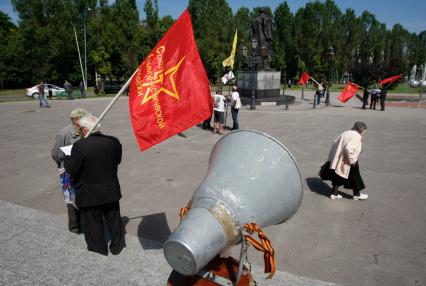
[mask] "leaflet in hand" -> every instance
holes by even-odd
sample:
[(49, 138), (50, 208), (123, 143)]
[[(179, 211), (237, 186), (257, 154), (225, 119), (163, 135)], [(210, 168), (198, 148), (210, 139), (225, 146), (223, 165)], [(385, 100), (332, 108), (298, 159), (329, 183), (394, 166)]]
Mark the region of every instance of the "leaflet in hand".
[(69, 146), (60, 147), (60, 149), (65, 155), (70, 156), (71, 154), (71, 152), (73, 145), (67, 145)]

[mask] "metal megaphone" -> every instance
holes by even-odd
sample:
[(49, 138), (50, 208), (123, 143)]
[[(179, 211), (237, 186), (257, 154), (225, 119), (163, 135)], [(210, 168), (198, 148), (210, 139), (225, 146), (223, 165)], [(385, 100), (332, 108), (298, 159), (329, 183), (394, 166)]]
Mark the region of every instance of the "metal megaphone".
[(210, 156), (207, 174), (193, 195), (191, 208), (177, 227), (164, 244), (164, 256), (174, 270), (185, 276), (193, 276), (223, 250), (240, 242), (243, 224), (254, 222), (261, 227), (282, 223), (294, 215), (301, 203), (303, 194), (303, 183), (299, 168), (294, 158), (285, 146), (271, 136), (256, 131), (240, 130), (228, 134), (220, 139), (214, 146)]

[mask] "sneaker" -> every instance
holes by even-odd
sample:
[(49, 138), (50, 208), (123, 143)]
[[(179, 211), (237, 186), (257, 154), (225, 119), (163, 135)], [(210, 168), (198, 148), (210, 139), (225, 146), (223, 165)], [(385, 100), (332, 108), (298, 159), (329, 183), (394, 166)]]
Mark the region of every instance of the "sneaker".
[(334, 200), (337, 199), (342, 199), (342, 196), (340, 194), (336, 195), (331, 194), (330, 197), (330, 199)]
[(354, 194), (353, 199), (355, 200), (365, 200), (369, 197), (368, 196), (367, 194), (360, 194), (359, 196), (355, 196)]

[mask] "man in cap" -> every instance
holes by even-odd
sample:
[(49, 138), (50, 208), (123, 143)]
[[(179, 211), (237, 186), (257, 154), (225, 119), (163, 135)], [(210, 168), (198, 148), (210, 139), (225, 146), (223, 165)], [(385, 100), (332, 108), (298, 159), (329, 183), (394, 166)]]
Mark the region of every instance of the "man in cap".
[(69, 175), (64, 169), (63, 162), (65, 154), (60, 148), (66, 146), (71, 145), (82, 137), (77, 123), (80, 118), (86, 115), (90, 114), (85, 108), (77, 108), (72, 110), (70, 114), (71, 123), (59, 131), (55, 138), (55, 143), (51, 151), (51, 155), (54, 161), (56, 162), (59, 169), (60, 178), (62, 190), (64, 193), (64, 199), (67, 205), (68, 213), (68, 225), (69, 231), (76, 233), (80, 233), (80, 217), (78, 209), (75, 206), (75, 191), (72, 180)]
[[(88, 250), (99, 253), (107, 256), (109, 252), (114, 255), (118, 255), (126, 245), (125, 240), (125, 232), (124, 225), (121, 218), (119, 201), (122, 196), (117, 173), (122, 156), (122, 147), (118, 138), (100, 133), (100, 125), (96, 124), (98, 120), (94, 115), (86, 115), (77, 121), (84, 138), (74, 143), (70, 156), (65, 155), (64, 162), (65, 168), (76, 182), (76, 203), (79, 208), (83, 230)], [(104, 233), (105, 227), (108, 231), (111, 239), (109, 245)], [(93, 130), (91, 134), (89, 135), (89, 130)]]

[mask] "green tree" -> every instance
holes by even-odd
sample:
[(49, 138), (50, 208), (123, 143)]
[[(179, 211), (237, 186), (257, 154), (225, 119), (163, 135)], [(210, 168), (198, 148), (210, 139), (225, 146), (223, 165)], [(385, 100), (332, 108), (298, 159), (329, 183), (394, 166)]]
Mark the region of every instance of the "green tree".
[(9, 55), (9, 39), (16, 31), (16, 27), (11, 21), (10, 17), (6, 14), (0, 11), (0, 89), (4, 89), (4, 78), (7, 74), (6, 70), (8, 65), (6, 64), (8, 63), (7, 59)]
[(415, 47), (415, 43), (409, 43), (413, 40), (417, 40), (412, 38), (410, 33), (406, 30), (399, 24), (394, 24), (392, 31), (386, 33), (385, 64), (384, 70), (386, 71), (384, 75), (387, 76), (398, 74), (404, 72), (404, 70), (409, 70), (409, 59), (410, 55), (414, 52)]
[[(305, 7), (298, 10), (295, 15), (295, 30), (296, 40), (295, 38), (296, 49), (298, 52), (299, 60), (304, 62), (313, 76), (317, 78), (320, 71), (324, 74), (324, 70), (321, 71), (313, 69), (314, 65), (314, 56), (322, 54), (325, 48), (322, 43), (322, 39), (324, 31), (322, 29), (322, 15), (323, 5), (319, 1), (307, 3)], [(304, 71), (298, 70), (299, 73)]]
[[(88, 72), (90, 80), (96, 72), (104, 79), (126, 79), (145, 57), (174, 22), (170, 16), (159, 17), (158, 0), (144, 0), (145, 19), (139, 22), (136, 0), (10, 0), (19, 17), (19, 27), (14, 26), (5, 13), (0, 13), (0, 86), (29, 86), (43, 79), (61, 85), (66, 78), (76, 85), (82, 78), (74, 31), (75, 30), (83, 56), (84, 27), (87, 27)], [(390, 31), (367, 10), (358, 18), (351, 8), (342, 13), (333, 0), (309, 2), (292, 14), (286, 2), (280, 3), (273, 13), (268, 6), (266, 11), (274, 20), (276, 27), (272, 57), (272, 67), (287, 72), (287, 78), (299, 76), (300, 72), (308, 70), (318, 81), (327, 78), (328, 62), (327, 51), (331, 45), (335, 50), (334, 80), (343, 80), (343, 75), (352, 74), (355, 82), (365, 85), (371, 80), (399, 73), (407, 74), (414, 64), (424, 64), (426, 60), (426, 30), (418, 34), (409, 32), (399, 24), (394, 25)], [(258, 16), (261, 7), (256, 7), (251, 11), (243, 6), (233, 15), (226, 0), (189, 0), (188, 9), (191, 14), (196, 41), (204, 65), (211, 81), (215, 82), (225, 70), (220, 63), (229, 56), (234, 32), (238, 29), (238, 42), (234, 70), (245, 68), (241, 52), (241, 46), (250, 47), (249, 31), (252, 17)]]
[(275, 64), (279, 67), (285, 68), (281, 73), (285, 73), (286, 79), (291, 79), (296, 75), (297, 67), (296, 47), (295, 43), (294, 26), (294, 16), (291, 12), (289, 7), (286, 1), (276, 8), (274, 12), (274, 19), (276, 24), (277, 30), (277, 37), (275, 41), (277, 47), (275, 52), (280, 56), (279, 58), (280, 60)]
[(112, 19), (107, 22), (115, 24), (112, 28), (105, 36), (112, 41), (108, 41), (111, 59), (114, 64), (112, 68), (112, 75), (118, 79), (127, 79), (133, 72), (138, 64), (138, 60), (137, 56), (139, 47), (136, 44), (136, 39), (139, 20), (138, 11), (133, 0), (132, 1), (126, 0), (116, 0), (111, 9), (111, 15)]
[(237, 11), (233, 17), (233, 26), (232, 30), (238, 30), (238, 37), (235, 57), (234, 64), (234, 70), (238, 70), (244, 68), (246, 68), (245, 59), (244, 59), (241, 51), (242, 47), (249, 47), (250, 45), (249, 29), (251, 21), (250, 20), (250, 10), (245, 7), (240, 7)]
[(337, 53), (340, 59), (340, 64), (336, 67), (341, 71), (341, 75), (348, 74), (352, 71), (353, 67), (357, 65), (357, 60), (356, 56), (360, 46), (361, 34), (361, 24), (355, 14), (354, 10), (348, 8), (342, 16), (340, 20), (339, 39), (339, 47)]
[(160, 20), (158, 12), (158, 4), (157, 0), (154, 1), (150, 0), (145, 0), (144, 10), (146, 14), (146, 18), (144, 22), (148, 30), (147, 30), (149, 34), (149, 40), (148, 44), (153, 48), (160, 39), (162, 35), (160, 33)]
[(230, 47), (232, 40), (233, 32), (231, 28), (232, 20), (232, 12), (226, 0), (190, 0), (188, 6), (188, 10), (191, 14), (195, 38), (197, 43), (197, 46), (208, 76), (211, 81), (214, 82), (223, 74), (222, 61), (229, 56)]
[(366, 11), (364, 11), (360, 18), (362, 29), (361, 42), (356, 56), (357, 64), (353, 70), (353, 74), (355, 82), (365, 83), (377, 80), (383, 77), (384, 63), (385, 33), (386, 29), (385, 25), (377, 21), (374, 15)]

